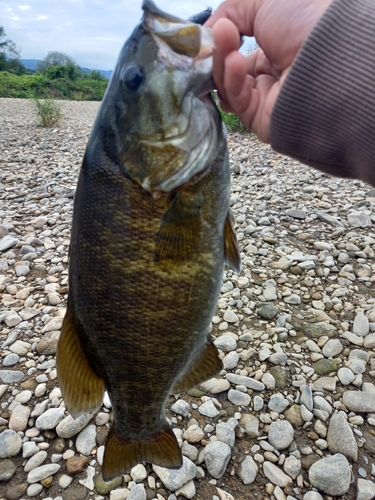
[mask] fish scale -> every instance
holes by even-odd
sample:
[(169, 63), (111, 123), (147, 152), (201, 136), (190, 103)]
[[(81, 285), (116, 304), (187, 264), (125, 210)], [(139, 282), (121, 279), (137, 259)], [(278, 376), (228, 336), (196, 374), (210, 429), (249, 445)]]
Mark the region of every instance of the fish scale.
[[(79, 178), (75, 200), (70, 254), (68, 305), (57, 350), (57, 368), (60, 387), (68, 410), (74, 416), (95, 411), (101, 406), (104, 389), (108, 391), (113, 406), (114, 422), (108, 434), (103, 465), (103, 478), (107, 480), (123, 473), (143, 460), (166, 467), (176, 468), (182, 466), (182, 455), (176, 439), (165, 417), (165, 405), (170, 393), (186, 390), (218, 373), (223, 368), (217, 351), (208, 335), (208, 328), (219, 296), (225, 260), (239, 270), (239, 254), (229, 210), (230, 178), (226, 137), (217, 108), (207, 93), (212, 85), (212, 63), (207, 65), (208, 51), (200, 48), (211, 31), (161, 12), (150, 0), (143, 3), (144, 18), (123, 49), (91, 134)], [(170, 85), (161, 86), (154, 83), (175, 78), (169, 68), (149, 63), (149, 53), (144, 54), (144, 47), (153, 47), (157, 56), (162, 32), (154, 32), (154, 19), (163, 20), (168, 33), (167, 47), (163, 47), (163, 62), (167, 53), (180, 69), (183, 58), (187, 74), (174, 85), (174, 111), (177, 123), (184, 109), (194, 110), (188, 117), (188, 129), (176, 137), (150, 139), (150, 128), (145, 117), (156, 96), (162, 102)], [(143, 154), (149, 143), (151, 151), (174, 148), (183, 151), (165, 165), (151, 154)], [(170, 126), (171, 119), (160, 116), (157, 131)], [(196, 49), (203, 53), (203, 61), (193, 62), (189, 59)], [(137, 152), (136, 141), (141, 141), (143, 136), (148, 138), (142, 144), (142, 153)], [(178, 41), (181, 24), (193, 27), (183, 31)], [(138, 115), (129, 114), (137, 103)], [(194, 143), (194, 153), (185, 145)], [(144, 162), (137, 170), (137, 161)], [(188, 36), (196, 37), (191, 44)], [(192, 103), (184, 106), (186, 98)]]

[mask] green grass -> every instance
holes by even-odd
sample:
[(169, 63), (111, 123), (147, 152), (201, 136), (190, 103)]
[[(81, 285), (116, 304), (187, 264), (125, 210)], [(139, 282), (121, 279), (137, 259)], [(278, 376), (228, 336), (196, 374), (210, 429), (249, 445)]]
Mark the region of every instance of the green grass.
[(244, 126), (237, 116), (234, 114), (227, 113), (223, 111), (220, 107), (219, 102), (216, 91), (211, 91), (211, 95), (218, 108), (221, 115), (223, 121), (228, 131), (233, 133), (238, 132), (242, 134), (245, 134), (249, 132)]
[(219, 108), (220, 113), (225, 124), (228, 130), (228, 131), (233, 133), (238, 132), (242, 134), (248, 133), (249, 132), (244, 126), (237, 116), (234, 114), (229, 114), (223, 111)]
[(36, 106), (37, 114), (40, 120), (39, 126), (46, 127), (50, 127), (56, 125), (58, 125), (62, 117), (62, 114), (59, 106), (54, 100), (49, 98), (41, 100), (35, 97), (33, 99)]
[(108, 80), (81, 79), (72, 81), (66, 78), (59, 78), (50, 80), (38, 73), (18, 76), (1, 70), (0, 75), (0, 97), (21, 98), (31, 98), (36, 95), (42, 97), (66, 100), (80, 100), (101, 101), (107, 86)]

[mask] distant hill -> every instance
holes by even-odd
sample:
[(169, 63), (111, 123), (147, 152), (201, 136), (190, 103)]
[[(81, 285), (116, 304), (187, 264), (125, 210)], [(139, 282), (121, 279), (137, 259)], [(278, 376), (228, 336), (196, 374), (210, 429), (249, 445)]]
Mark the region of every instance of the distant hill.
[[(37, 64), (42, 60), (30, 59), (20, 59), (20, 61), (26, 68), (27, 69), (34, 71), (36, 70)], [(99, 71), (105, 78), (110, 79), (110, 78), (112, 74), (113, 70), (102, 70), (98, 69), (97, 71)], [(91, 71), (91, 69), (87, 68), (82, 68), (82, 70)]]

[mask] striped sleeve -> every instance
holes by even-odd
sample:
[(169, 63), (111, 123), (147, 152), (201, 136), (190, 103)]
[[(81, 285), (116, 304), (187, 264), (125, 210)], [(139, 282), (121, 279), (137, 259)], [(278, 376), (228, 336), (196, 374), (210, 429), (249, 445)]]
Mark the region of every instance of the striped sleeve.
[(288, 155), (329, 174), (341, 177), (358, 178), (375, 185), (375, 0), (334, 0), (316, 26), (303, 46), (294, 63), (277, 99), (271, 118), (270, 141), (273, 148), (280, 153)]

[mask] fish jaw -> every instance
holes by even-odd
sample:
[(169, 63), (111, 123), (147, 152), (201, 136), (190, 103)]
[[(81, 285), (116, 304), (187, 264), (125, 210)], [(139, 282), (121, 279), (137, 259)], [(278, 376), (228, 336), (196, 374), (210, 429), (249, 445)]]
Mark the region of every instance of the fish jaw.
[[(161, 140), (147, 137), (139, 139), (138, 144), (130, 147), (123, 158), (129, 173), (133, 148), (137, 147), (137, 155), (142, 158), (145, 168), (141, 169), (138, 162), (133, 178), (137, 182), (148, 192), (170, 192), (192, 180), (196, 181), (216, 156), (221, 137), (221, 129), (216, 126), (206, 108), (211, 97), (207, 95), (203, 100), (185, 98), (185, 106), (188, 117), (188, 127), (184, 133)], [(193, 117), (197, 115), (201, 116), (200, 121)]]
[[(176, 18), (161, 11), (149, 0), (143, 3), (144, 17), (123, 48), (102, 104), (96, 123), (98, 134), (105, 134), (104, 141), (113, 161), (120, 166), (122, 172), (152, 194), (156, 192), (170, 192), (189, 181), (208, 168), (217, 155), (222, 134), (220, 115), (209, 94), (214, 87), (212, 75), (212, 61), (213, 39), (211, 30), (192, 22)], [(137, 82), (138, 75), (141, 83), (137, 89), (131, 92), (126, 87), (133, 76)], [(135, 73), (129, 78), (132, 69)]]

